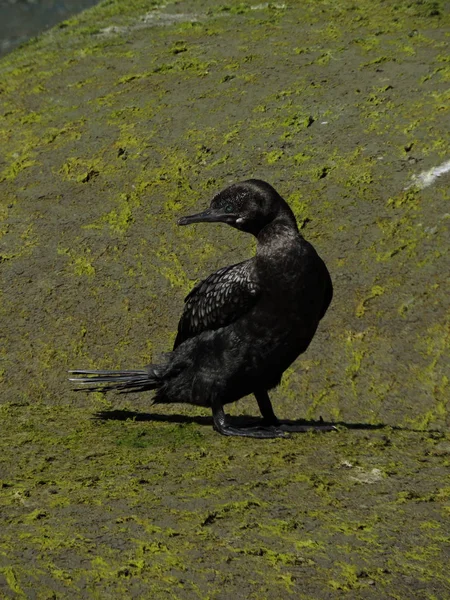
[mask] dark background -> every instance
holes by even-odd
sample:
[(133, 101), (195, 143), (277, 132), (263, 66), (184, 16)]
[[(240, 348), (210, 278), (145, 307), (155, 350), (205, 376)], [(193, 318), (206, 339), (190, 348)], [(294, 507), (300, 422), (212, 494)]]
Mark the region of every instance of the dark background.
[(4, 55), (15, 47), (43, 31), (79, 12), (97, 3), (98, 0), (0, 0), (0, 56)]

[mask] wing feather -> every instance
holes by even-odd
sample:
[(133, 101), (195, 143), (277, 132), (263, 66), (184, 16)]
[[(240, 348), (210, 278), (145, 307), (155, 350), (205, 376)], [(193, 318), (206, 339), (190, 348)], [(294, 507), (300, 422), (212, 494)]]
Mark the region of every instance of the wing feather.
[(174, 349), (187, 339), (208, 330), (213, 330), (229, 325), (251, 309), (254, 305), (260, 292), (252, 260), (248, 260), (243, 262), (220, 269), (196, 285), (185, 299), (185, 306), (178, 327), (178, 333), (174, 345)]

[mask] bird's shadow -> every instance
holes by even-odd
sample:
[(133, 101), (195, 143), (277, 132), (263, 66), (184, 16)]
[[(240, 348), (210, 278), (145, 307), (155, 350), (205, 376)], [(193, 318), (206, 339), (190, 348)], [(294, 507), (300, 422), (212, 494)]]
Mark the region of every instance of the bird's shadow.
[[(211, 416), (173, 414), (145, 413), (128, 410), (117, 410), (107, 410), (94, 413), (93, 419), (99, 421), (121, 421), (132, 420), (138, 422), (159, 422), (183, 424), (195, 424), (203, 426), (213, 426), (213, 421)], [(313, 427), (318, 426), (331, 426), (340, 427), (357, 430), (379, 430), (390, 426), (384, 423), (373, 424), (365, 423), (331, 422), (312, 420), (290, 420), (280, 419), (280, 424), (292, 426), (299, 425), (309, 426)], [(260, 417), (238, 416), (234, 416), (228, 415), (230, 426), (239, 427), (262, 424), (262, 420)], [(391, 429), (403, 429), (395, 426)]]

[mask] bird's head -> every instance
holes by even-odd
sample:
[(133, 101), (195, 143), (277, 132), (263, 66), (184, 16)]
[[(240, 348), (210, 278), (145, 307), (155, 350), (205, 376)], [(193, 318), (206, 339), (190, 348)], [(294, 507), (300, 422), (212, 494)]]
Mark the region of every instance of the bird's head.
[(200, 213), (180, 218), (177, 224), (184, 225), (201, 222), (222, 222), (241, 230), (257, 236), (264, 227), (282, 214), (290, 217), (295, 224), (295, 219), (290, 209), (286, 203), (271, 185), (261, 180), (253, 179), (234, 184), (226, 188), (214, 196), (208, 209)]

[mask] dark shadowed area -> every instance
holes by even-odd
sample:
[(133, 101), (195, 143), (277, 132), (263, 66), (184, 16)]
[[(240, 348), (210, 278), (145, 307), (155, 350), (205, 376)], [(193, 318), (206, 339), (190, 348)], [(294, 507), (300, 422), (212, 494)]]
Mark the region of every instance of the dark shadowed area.
[[(8, 54), (0, 61), (0, 380), (0, 596), (7, 598), (93, 598), (274, 599), (383, 598), (436, 600), (450, 596), (448, 567), (450, 495), (449, 374), (450, 323), (449, 306), (450, 153), (448, 135), (450, 105), (449, 6), (444, 1), (312, 1), (283, 3), (157, 2), (108, 0)], [(228, 184), (252, 176), (271, 182), (291, 206), (304, 233), (328, 265), (335, 288), (334, 300), (307, 352), (289, 369), (272, 397), (275, 411), (283, 419), (333, 422), (339, 431), (266, 441), (222, 437), (212, 431), (210, 412), (188, 406), (151, 407), (151, 396), (73, 393), (65, 378), (68, 368), (116, 369), (146, 365), (171, 348), (184, 297), (195, 282), (221, 266), (242, 260), (254, 251), (250, 237), (221, 225), (176, 226), (179, 217), (205, 208), (214, 194)], [(259, 413), (250, 397), (230, 407), (234, 423)]]

